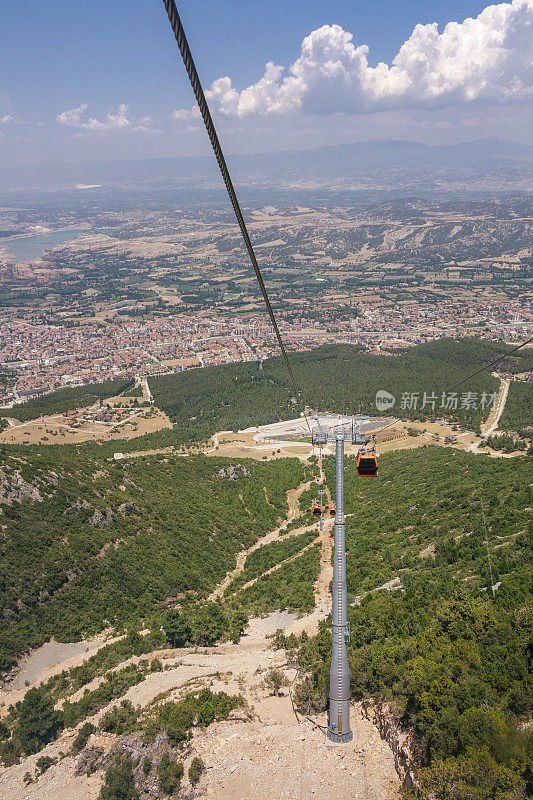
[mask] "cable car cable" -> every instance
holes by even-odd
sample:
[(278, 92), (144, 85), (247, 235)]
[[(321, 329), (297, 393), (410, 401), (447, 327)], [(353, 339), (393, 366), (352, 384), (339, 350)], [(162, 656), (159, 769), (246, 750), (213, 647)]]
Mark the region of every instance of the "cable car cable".
[[(478, 370), (451, 386), (444, 390), (443, 394), (445, 394), (456, 388), (477, 375), (529, 344), (533, 342), (533, 337), (532, 337), (516, 347), (488, 363)], [(378, 430), (376, 433), (380, 433), (395, 424), (398, 420), (394, 420)]]
[(447, 392), (452, 390), (463, 384), (463, 383), (487, 369), (491, 366), (495, 364), (509, 356), (513, 353), (527, 345), (533, 342), (533, 337), (524, 342), (520, 345), (516, 347), (499, 357), (490, 362), (478, 370), (452, 386), (445, 390)]
[(311, 428), (299, 390), (295, 380), (288, 356), (274, 313), (271, 303), (251, 242), (219, 140), (196, 68), (182, 23), (174, 0), (163, 0), (174, 35), (178, 45), (209, 137), (231, 202), (266, 306), (273, 327), (301, 409), (311, 435)]

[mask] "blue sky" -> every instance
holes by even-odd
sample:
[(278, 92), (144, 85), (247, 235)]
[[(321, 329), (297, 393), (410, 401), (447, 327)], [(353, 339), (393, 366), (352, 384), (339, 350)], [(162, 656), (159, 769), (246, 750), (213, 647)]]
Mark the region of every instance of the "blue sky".
[[(213, 111), (228, 153), (309, 147), (368, 138), (403, 138), (438, 143), (495, 135), (519, 141), (531, 141), (531, 47), (533, 27), (533, 0), (514, 0), (487, 8), (484, 2), (450, 0), (445, 4), (431, 0), (377, 0), (373, 3), (306, 0), (217, 0), (181, 0), (178, 5), (204, 87), (211, 92)], [(95, 0), (77, 5), (61, 0), (8, 2), (2, 9), (2, 45), (0, 57), (0, 165), (63, 161), (197, 154), (207, 152), (206, 139), (194, 115), (192, 94), (160, 0)], [(451, 29), (445, 25), (471, 17), (472, 21)], [(438, 28), (422, 28), (413, 36), (414, 26), (438, 23)], [(285, 68), (281, 70), (264, 71), (267, 61)], [(399, 65), (392, 62), (406, 42)], [(304, 40), (307, 48), (305, 58), (300, 51)]]

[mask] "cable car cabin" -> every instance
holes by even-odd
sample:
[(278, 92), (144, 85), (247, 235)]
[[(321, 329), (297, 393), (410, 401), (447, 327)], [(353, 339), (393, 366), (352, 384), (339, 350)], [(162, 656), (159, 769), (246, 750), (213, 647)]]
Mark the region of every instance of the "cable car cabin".
[(318, 517), (322, 516), (321, 515), (321, 506), (316, 503), (314, 503), (312, 507), (312, 512), (313, 516)]
[(359, 477), (378, 477), (378, 460), (376, 454), (373, 452), (359, 452), (358, 454), (356, 468)]
[(336, 513), (336, 507), (333, 503), (329, 508), (329, 512), (331, 517), (334, 517)]

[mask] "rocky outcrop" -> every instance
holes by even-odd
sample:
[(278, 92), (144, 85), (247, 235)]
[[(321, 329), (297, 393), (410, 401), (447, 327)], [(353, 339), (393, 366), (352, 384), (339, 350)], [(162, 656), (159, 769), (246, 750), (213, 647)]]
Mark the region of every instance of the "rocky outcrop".
[(135, 484), (133, 480), (128, 476), (125, 470), (123, 472), (123, 479), (124, 483), (126, 486), (130, 486), (136, 489), (141, 492), (143, 492), (143, 489)]
[(239, 479), (239, 477), (247, 477), (251, 474), (242, 464), (238, 464), (235, 466), (231, 465), (225, 468), (222, 468), (218, 471), (217, 476), (228, 480), (235, 481)]
[(22, 477), (20, 470), (16, 469), (9, 477), (0, 472), (0, 504), (12, 505), (13, 501), (20, 503), (25, 501), (36, 502), (42, 502), (43, 498), (35, 485), (28, 482)]
[(122, 504), (118, 506), (118, 511), (124, 516), (136, 513), (136, 508), (134, 502), (127, 502)]
[[(136, 785), (142, 798), (157, 800), (161, 795), (157, 770), (158, 765), (164, 753), (168, 753), (171, 759), (177, 761), (183, 761), (188, 758), (191, 752), (190, 744), (184, 744), (182, 748), (172, 747), (165, 733), (159, 733), (153, 742), (144, 741), (142, 734), (138, 733), (118, 737), (109, 734), (95, 733), (90, 736), (87, 746), (80, 755), (75, 770), (75, 775), (79, 776), (96, 770), (103, 771), (112, 764), (125, 758), (130, 758), (133, 763), (133, 773)], [(151, 766), (148, 772), (144, 771), (144, 760), (150, 761)], [(195, 794), (188, 794), (192, 798)]]
[(411, 732), (402, 726), (400, 719), (392, 712), (388, 704), (376, 703), (372, 700), (365, 700), (362, 705), (362, 714), (378, 728), (382, 737), (388, 744), (394, 756), (395, 766), (397, 772), (404, 785), (408, 788), (416, 784), (415, 776), (416, 770), (422, 766), (424, 754), (421, 746), (415, 739)]
[(111, 524), (113, 517), (113, 510), (109, 507), (107, 507), (102, 510), (96, 509), (91, 517), (90, 516), (89, 523), (91, 526), (100, 528), (105, 526)]
[(90, 509), (92, 508), (91, 504), (85, 499), (82, 500), (78, 498), (77, 500), (72, 503), (67, 507), (63, 513), (66, 516), (77, 515), (80, 511)]

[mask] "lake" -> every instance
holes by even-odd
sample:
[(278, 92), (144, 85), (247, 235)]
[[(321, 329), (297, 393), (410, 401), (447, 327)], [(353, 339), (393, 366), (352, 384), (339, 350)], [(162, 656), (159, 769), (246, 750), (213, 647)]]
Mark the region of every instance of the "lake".
[(86, 230), (76, 229), (68, 229), (70, 230), (54, 231), (49, 233), (30, 236), (17, 237), (3, 242), (0, 239), (0, 251), (5, 247), (4, 254), (13, 257), (17, 263), (32, 260), (40, 257), (44, 251), (53, 247), (60, 245), (85, 233), (90, 233)]

